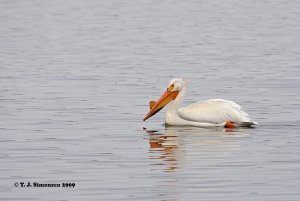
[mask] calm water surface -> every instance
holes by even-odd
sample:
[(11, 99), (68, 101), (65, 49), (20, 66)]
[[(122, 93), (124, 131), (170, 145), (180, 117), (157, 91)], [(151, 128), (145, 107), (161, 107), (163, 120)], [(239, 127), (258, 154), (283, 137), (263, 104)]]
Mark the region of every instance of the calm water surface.
[[(0, 6), (0, 182), (0, 200), (158, 200), (165, 201), (208, 200), (224, 200), (228, 201), (253, 200), (266, 201), (270, 200), (287, 201), (300, 200), (300, 110), (300, 1), (240, 1), (236, 0), (214, 1), (178, 1), (174, 0), (124, 1), (118, 0), (108, 1), (84, 0), (66, 1), (0, 1)], [(243, 106), (253, 119), (262, 125), (254, 129), (235, 129), (231, 132), (221, 129), (206, 129), (186, 127), (167, 127), (163, 126), (164, 110), (146, 122), (141, 122), (148, 109), (148, 101), (159, 97), (172, 77), (183, 77), (189, 82), (189, 94), (184, 104), (212, 98), (221, 98), (233, 100)], [(14, 188), (14, 182), (60, 183), (71, 182), (76, 184), (76, 188)]]

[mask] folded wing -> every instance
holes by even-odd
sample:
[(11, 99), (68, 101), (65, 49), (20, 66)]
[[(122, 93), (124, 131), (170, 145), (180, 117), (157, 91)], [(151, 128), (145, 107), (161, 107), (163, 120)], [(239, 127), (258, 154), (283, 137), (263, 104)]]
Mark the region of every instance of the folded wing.
[(231, 101), (220, 99), (213, 99), (209, 100), (195, 103), (179, 109), (178, 111), (178, 115), (182, 118), (189, 121), (201, 122), (212, 123), (220, 123), (230, 121), (237, 123), (248, 122), (252, 122), (248, 114), (244, 112), (240, 105), (237, 104)]

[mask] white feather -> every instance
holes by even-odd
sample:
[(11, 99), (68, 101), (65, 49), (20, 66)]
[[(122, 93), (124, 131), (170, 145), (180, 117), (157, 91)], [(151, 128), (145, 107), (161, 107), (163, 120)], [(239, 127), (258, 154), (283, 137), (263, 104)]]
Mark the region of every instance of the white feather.
[(225, 100), (221, 99), (211, 99), (205, 101), (194, 103), (185, 107), (177, 109), (178, 115), (183, 119), (189, 121), (208, 123), (214, 123), (216, 124), (224, 122), (231, 121), (237, 123), (248, 122), (252, 122), (248, 114), (244, 112), (241, 106), (232, 101)]

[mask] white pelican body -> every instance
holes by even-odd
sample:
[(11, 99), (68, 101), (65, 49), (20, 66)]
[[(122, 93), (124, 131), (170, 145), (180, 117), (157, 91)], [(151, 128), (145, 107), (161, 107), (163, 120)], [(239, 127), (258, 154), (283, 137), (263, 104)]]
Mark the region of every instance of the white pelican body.
[(165, 123), (169, 125), (180, 126), (214, 127), (218, 126), (221, 127), (228, 127), (233, 128), (237, 126), (243, 126), (250, 127), (257, 124), (256, 122), (252, 121), (247, 113), (245, 113), (239, 105), (231, 101), (220, 99), (213, 99), (205, 101), (194, 103), (185, 107), (180, 107), (184, 97), (185, 97), (187, 90), (187, 86), (185, 81), (181, 78), (177, 78), (172, 80), (171, 79), (169, 86), (167, 90), (161, 97), (157, 102), (153, 101), (150, 101), (150, 110), (146, 116), (145, 115), (144, 121), (155, 114), (160, 110), (172, 100), (175, 100), (168, 109), (166, 113), (165, 119)]

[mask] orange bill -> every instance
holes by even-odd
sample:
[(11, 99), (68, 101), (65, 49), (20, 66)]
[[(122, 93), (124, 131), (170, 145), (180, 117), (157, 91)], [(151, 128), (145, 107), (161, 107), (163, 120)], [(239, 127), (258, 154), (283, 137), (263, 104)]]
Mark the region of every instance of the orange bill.
[(153, 101), (150, 101), (150, 110), (146, 116), (145, 116), (143, 120), (145, 121), (149, 118), (154, 115), (158, 112), (172, 100), (174, 100), (177, 96), (179, 92), (178, 91), (174, 92), (171, 92), (168, 88), (164, 93), (159, 99), (157, 102)]

